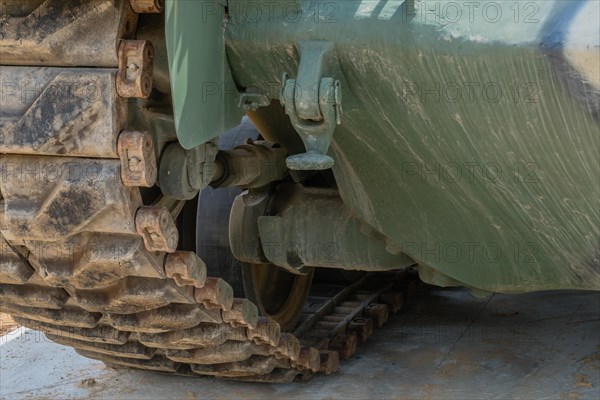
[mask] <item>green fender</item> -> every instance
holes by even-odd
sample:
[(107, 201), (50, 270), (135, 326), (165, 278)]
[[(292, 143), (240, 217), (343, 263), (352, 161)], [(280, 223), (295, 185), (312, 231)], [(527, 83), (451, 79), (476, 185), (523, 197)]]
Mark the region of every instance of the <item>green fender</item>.
[(216, 137), (223, 132), (237, 125), (242, 115), (241, 111), (236, 105), (237, 90), (232, 78), (225, 55), (223, 19), (224, 7), (219, 1), (206, 0), (182, 1), (166, 0), (166, 35), (176, 128), (178, 138), (183, 147), (189, 149), (200, 145)]

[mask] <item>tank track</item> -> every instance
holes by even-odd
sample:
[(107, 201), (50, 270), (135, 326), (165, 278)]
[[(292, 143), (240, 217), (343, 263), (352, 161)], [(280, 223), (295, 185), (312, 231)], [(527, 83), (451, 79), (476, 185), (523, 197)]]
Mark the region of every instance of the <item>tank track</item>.
[[(387, 321), (388, 311), (398, 311), (403, 295), (394, 291), (388, 275), (384, 281), (365, 278), (349, 287), (330, 285), (313, 287), (301, 324), (294, 333), (282, 331), (275, 321), (258, 315), (257, 307), (246, 299), (234, 299), (231, 286), (218, 277), (206, 277), (206, 268), (194, 253), (174, 250), (178, 239), (171, 209), (143, 203), (141, 190), (123, 178), (119, 139), (128, 128), (127, 100), (117, 93), (115, 82), (120, 72), (116, 52), (120, 39), (132, 38), (137, 17), (126, 0), (95, 0), (75, 1), (50, 0), (23, 2), (23, 8), (0, 18), (1, 77), (4, 87), (0, 125), (0, 309), (13, 315), (18, 324), (44, 332), (52, 341), (75, 348), (82, 355), (111, 365), (187, 375), (206, 375), (246, 381), (269, 382), (288, 382), (298, 377), (307, 378), (318, 372), (331, 373), (337, 369), (340, 357), (350, 357), (358, 343)], [(67, 17), (76, 12), (82, 18)]]

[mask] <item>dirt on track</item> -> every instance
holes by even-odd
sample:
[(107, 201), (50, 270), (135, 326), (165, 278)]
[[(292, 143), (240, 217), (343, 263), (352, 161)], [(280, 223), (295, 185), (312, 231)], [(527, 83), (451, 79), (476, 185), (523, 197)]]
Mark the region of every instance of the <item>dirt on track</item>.
[(17, 327), (18, 325), (12, 318), (9, 314), (1, 313), (0, 314), (0, 336), (4, 335), (8, 333)]

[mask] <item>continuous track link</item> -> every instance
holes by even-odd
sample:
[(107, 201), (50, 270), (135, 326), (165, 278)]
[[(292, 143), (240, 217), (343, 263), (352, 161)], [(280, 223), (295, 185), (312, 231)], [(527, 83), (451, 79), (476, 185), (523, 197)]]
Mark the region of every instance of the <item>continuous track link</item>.
[[(339, 286), (315, 287), (306, 307), (303, 324), (293, 333), (283, 332), (275, 321), (259, 316), (255, 305), (244, 299), (234, 299), (231, 286), (217, 277), (206, 277), (206, 267), (194, 253), (175, 250), (178, 234), (169, 209), (143, 204), (140, 188), (132, 184), (129, 149), (119, 144), (124, 132), (136, 131), (127, 125), (127, 99), (119, 96), (115, 83), (120, 74), (117, 50), (122, 40), (132, 37), (136, 19), (127, 0), (96, 0), (76, 1), (24, 1), (19, 9), (0, 18), (1, 77), (4, 88), (0, 119), (0, 307), (22, 325), (45, 332), (52, 341), (75, 348), (78, 353), (116, 367), (128, 367), (187, 375), (205, 375), (255, 382), (288, 382), (300, 376), (305, 378), (319, 372), (330, 373), (336, 371), (340, 357), (350, 357), (359, 341), (366, 340), (374, 328), (386, 322), (388, 311), (397, 311), (402, 298), (385, 279), (384, 284), (366, 278), (349, 287)], [(69, 18), (74, 9), (82, 18)]]

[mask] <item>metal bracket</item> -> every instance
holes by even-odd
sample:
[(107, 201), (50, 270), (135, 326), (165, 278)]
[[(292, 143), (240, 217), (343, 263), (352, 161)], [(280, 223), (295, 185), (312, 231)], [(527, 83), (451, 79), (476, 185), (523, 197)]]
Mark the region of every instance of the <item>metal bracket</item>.
[(211, 182), (217, 173), (215, 161), (218, 150), (217, 143), (213, 140), (189, 150), (184, 149), (179, 143), (175, 142), (168, 145), (161, 156), (159, 170), (159, 185), (164, 195), (181, 200), (191, 200), (197, 195), (199, 190), (206, 188)]
[(270, 105), (270, 97), (262, 93), (256, 92), (252, 92), (248, 91), (239, 95), (238, 101), (238, 105), (243, 112), (255, 111), (261, 107), (266, 107)]
[(286, 162), (289, 169), (294, 170), (323, 170), (331, 168), (335, 161), (326, 154), (331, 143), (336, 125), (341, 124), (342, 106), (341, 83), (333, 78), (323, 77), (323, 71), (328, 69), (327, 57), (333, 48), (333, 43), (325, 41), (307, 41), (299, 44), (301, 59), (297, 79), (289, 79), (288, 75), (284, 74), (280, 100), (293, 126), (301, 138), (306, 148), (306, 153), (295, 155), (287, 158)]
[(121, 164), (121, 177), (125, 186), (152, 187), (156, 183), (157, 175), (157, 166), (155, 153), (152, 136), (148, 132), (134, 131), (124, 131), (119, 135), (118, 142), (118, 152)]
[(178, 240), (178, 232), (174, 221), (167, 209), (158, 207), (145, 206), (138, 209), (135, 219), (136, 229), (138, 233), (143, 239), (147, 250), (151, 252), (165, 252), (172, 253), (176, 251)]
[(266, 186), (272, 182), (282, 180), (289, 173), (285, 163), (287, 152), (283, 149), (273, 143), (262, 141), (255, 141), (248, 139), (246, 143), (237, 147), (232, 150), (223, 150), (218, 153), (217, 158), (217, 169), (220, 173), (220, 176), (215, 176), (210, 185), (214, 188), (228, 187), (237, 186), (246, 189), (253, 189)]
[(129, 98), (148, 98), (151, 93), (153, 85), (153, 79), (154, 57), (155, 51), (151, 42), (142, 40), (123, 40), (120, 45), (118, 50), (119, 66), (116, 85), (118, 94), (122, 97)]
[(202, 145), (186, 151), (189, 160), (187, 173), (189, 178), (189, 183), (196, 189), (201, 190), (210, 185), (216, 173), (215, 159), (219, 151), (218, 144), (216, 140), (206, 142)]

